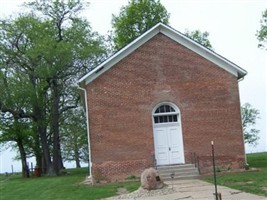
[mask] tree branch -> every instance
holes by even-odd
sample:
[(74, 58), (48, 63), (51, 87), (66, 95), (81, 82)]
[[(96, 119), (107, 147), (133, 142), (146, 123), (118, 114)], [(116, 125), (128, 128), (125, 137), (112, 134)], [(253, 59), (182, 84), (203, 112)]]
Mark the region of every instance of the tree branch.
[(74, 105), (66, 106), (61, 109), (59, 113), (61, 114), (66, 111), (70, 109), (73, 109), (78, 107), (77, 103), (76, 105)]
[(22, 109), (18, 110), (13, 109), (5, 106), (1, 101), (0, 103), (0, 111), (4, 113), (10, 112), (8, 113), (10, 113), (16, 118), (33, 118), (33, 115), (30, 113), (25, 113)]

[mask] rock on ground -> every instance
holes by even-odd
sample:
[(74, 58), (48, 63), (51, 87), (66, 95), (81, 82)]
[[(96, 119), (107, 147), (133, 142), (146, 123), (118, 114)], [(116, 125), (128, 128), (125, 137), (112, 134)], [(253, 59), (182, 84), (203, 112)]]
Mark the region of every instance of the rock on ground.
[(143, 171), (141, 175), (141, 186), (143, 189), (152, 190), (163, 188), (164, 184), (158, 173), (156, 169), (152, 168), (148, 168)]

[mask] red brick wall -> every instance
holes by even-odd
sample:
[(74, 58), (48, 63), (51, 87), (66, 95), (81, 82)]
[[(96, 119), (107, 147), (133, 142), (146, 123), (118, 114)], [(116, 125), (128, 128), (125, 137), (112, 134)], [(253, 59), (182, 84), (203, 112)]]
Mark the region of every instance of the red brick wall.
[(240, 106), (238, 84), (236, 77), (163, 35), (158, 34), (131, 54), (122, 60), (87, 86), (89, 111), (89, 116), (93, 169), (93, 173), (100, 174), (103, 178), (110, 179), (126, 177), (133, 174), (138, 173), (148, 166), (153, 166), (153, 156), (154, 148), (153, 135), (152, 110), (159, 102), (172, 102), (179, 107), (181, 114), (184, 149), (186, 162), (190, 162), (194, 151), (199, 158), (199, 162), (202, 172), (206, 172), (210, 168), (211, 139), (215, 144), (218, 165), (227, 165), (234, 167), (242, 165), (244, 161), (244, 149), (240, 113)]

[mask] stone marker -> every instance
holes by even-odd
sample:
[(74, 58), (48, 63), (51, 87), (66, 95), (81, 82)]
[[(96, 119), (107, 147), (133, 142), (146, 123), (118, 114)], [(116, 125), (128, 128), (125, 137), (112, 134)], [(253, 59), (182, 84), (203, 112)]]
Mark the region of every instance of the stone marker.
[(157, 171), (153, 168), (148, 168), (143, 171), (141, 175), (141, 187), (148, 190), (152, 190), (159, 189), (163, 188), (164, 184)]

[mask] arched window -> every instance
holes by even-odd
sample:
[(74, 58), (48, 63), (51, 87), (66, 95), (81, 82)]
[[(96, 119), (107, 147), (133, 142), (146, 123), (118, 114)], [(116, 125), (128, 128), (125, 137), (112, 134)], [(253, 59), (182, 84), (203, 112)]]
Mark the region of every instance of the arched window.
[(164, 123), (176, 123), (178, 122), (178, 118), (179, 114), (176, 110), (175, 108), (170, 105), (166, 104), (163, 104), (158, 107), (153, 114), (154, 122), (155, 124)]

